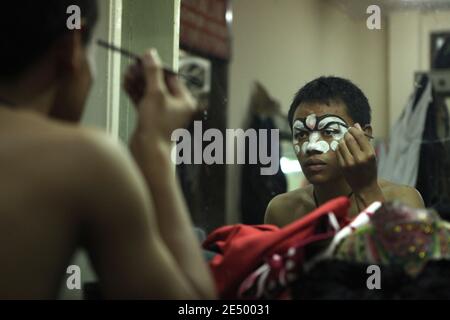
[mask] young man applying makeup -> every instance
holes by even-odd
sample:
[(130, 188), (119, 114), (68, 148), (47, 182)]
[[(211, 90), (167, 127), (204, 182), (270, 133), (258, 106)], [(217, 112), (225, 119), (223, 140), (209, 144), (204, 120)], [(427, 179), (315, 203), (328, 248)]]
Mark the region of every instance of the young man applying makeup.
[(418, 208), (425, 207), (419, 191), (411, 187), (399, 185), (377, 178), (377, 167), (375, 151), (370, 142), (372, 134), (371, 121), (371, 111), (368, 100), (360, 89), (348, 80), (336, 77), (321, 77), (310, 82), (298, 91), (290, 107), (288, 116), (293, 135), (293, 145), (304, 174), (310, 184), (303, 188), (279, 195), (272, 199), (266, 210), (265, 223), (285, 226), (330, 200), (339, 196), (348, 196), (351, 202), (349, 215), (353, 217), (373, 202), (398, 200), (410, 206)]
[[(106, 299), (211, 299), (215, 297), (214, 283), (202, 255), (170, 158), (171, 131), (189, 124), (195, 112), (195, 104), (187, 90), (175, 76), (164, 74), (156, 50), (151, 50), (140, 58), (140, 63), (129, 69), (124, 81), (126, 90), (136, 105), (137, 125), (131, 140), (131, 153), (101, 132), (79, 124), (93, 79), (94, 69), (90, 55), (97, 16), (97, 0), (17, 0), (0, 3), (0, 37), (2, 44), (0, 55), (0, 257), (0, 299), (56, 299), (76, 248), (85, 248), (98, 277), (102, 297)], [(67, 7), (77, 4), (81, 8), (82, 30), (67, 30)], [(97, 74), (97, 81), (107, 81), (107, 74)]]

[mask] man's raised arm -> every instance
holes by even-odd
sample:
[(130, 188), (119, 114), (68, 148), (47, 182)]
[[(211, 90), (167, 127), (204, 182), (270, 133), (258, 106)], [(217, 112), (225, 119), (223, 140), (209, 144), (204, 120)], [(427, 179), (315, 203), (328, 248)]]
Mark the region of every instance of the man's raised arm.
[(142, 63), (130, 68), (127, 74), (125, 82), (125, 88), (135, 103), (138, 115), (138, 122), (136, 130), (133, 135), (130, 146), (134, 157), (149, 187), (155, 206), (157, 222), (162, 238), (186, 276), (194, 287), (199, 296), (210, 298), (214, 296), (214, 288), (212, 279), (207, 266), (203, 261), (199, 242), (195, 235), (185, 202), (170, 157), (172, 142), (170, 138), (174, 130), (187, 126), (195, 111), (195, 103), (186, 88), (172, 75), (164, 75), (161, 62), (156, 51), (150, 51), (142, 59)]

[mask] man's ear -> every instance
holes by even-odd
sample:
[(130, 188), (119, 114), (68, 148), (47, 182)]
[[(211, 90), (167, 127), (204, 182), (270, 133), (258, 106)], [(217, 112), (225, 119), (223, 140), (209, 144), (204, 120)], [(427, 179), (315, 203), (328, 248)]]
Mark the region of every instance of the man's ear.
[(370, 124), (366, 124), (368, 125), (365, 125), (363, 129), (365, 133), (371, 136), (372, 136), (372, 128)]
[(72, 73), (76, 70), (81, 68), (83, 64), (84, 54), (84, 49), (82, 39), (82, 34), (81, 30), (75, 30), (66, 33), (57, 40), (55, 44), (55, 52), (59, 75), (66, 75)]

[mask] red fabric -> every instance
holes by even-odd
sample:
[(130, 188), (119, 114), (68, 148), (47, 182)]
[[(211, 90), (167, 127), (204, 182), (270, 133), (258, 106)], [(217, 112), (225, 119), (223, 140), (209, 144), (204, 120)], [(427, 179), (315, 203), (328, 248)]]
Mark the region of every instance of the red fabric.
[(335, 215), (341, 227), (348, 223), (347, 214), (350, 203), (346, 197), (340, 197), (330, 201), (298, 220), (282, 228), (271, 225), (261, 225), (253, 226), (240, 224), (218, 228), (209, 235), (203, 244), (204, 249), (218, 251), (217, 255), (209, 262), (221, 299), (236, 299), (238, 287), (248, 274), (253, 271), (263, 263), (265, 259), (276, 253), (285, 252), (288, 248), (301, 242), (308, 243), (308, 239), (312, 238), (321, 217), (331, 212)]

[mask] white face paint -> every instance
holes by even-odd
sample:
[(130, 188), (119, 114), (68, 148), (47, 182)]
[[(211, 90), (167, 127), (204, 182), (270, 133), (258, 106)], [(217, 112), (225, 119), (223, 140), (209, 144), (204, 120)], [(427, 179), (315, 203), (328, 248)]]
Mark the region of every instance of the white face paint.
[(333, 140), (330, 144), (330, 148), (334, 151), (336, 151), (339, 142), (344, 136), (348, 130), (347, 125), (343, 120), (337, 117), (331, 116), (324, 118), (319, 122), (318, 126), (319, 130), (327, 130), (332, 131), (331, 136)]
[(338, 146), (339, 142), (335, 141), (333, 141), (330, 143), (330, 147), (333, 151), (337, 151), (336, 150)]
[[(296, 131), (304, 130), (305, 129), (303, 124), (300, 120), (296, 120), (293, 125), (293, 128), (294, 136)], [(301, 145), (300, 147), (299, 142), (294, 139), (293, 138), (293, 143), (295, 152), (296, 154), (300, 154), (301, 150)]]
[(314, 130), (314, 129), (316, 125), (317, 119), (315, 114), (312, 114), (308, 116), (305, 121), (306, 125), (311, 131)]
[(328, 143), (324, 140), (320, 140), (321, 136), (320, 132), (314, 131), (309, 137), (309, 141), (302, 144), (302, 146), (301, 150), (303, 154), (305, 154), (309, 151), (317, 151), (321, 153), (325, 153), (329, 151), (330, 147)]
[[(305, 124), (299, 120), (295, 120), (293, 127), (294, 136), (298, 134), (305, 139), (308, 134), (308, 141), (303, 142), (300, 148), (299, 143), (294, 137), (294, 147), (297, 154), (302, 153), (304, 156), (307, 152), (316, 151), (320, 153), (327, 153), (330, 149), (334, 151), (338, 148), (338, 143), (344, 136), (348, 130), (346, 122), (340, 118), (335, 116), (331, 116), (323, 117), (317, 124), (317, 116), (314, 114), (310, 114), (305, 120)], [(330, 137), (334, 140), (329, 143), (323, 139), (323, 136)]]

